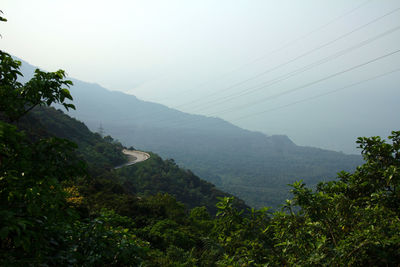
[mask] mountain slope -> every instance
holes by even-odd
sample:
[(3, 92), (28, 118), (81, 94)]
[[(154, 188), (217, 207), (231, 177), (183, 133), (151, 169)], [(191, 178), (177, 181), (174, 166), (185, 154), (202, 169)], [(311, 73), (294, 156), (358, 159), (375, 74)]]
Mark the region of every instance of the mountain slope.
[(73, 79), (74, 85), (71, 90), (77, 110), (69, 112), (71, 115), (85, 122), (89, 128), (95, 131), (101, 124), (107, 133), (120, 140), (124, 145), (155, 152), (166, 158), (174, 158), (178, 164), (190, 169), (204, 179), (213, 183), (221, 188), (242, 198), (249, 204), (256, 207), (267, 205), (276, 206), (284, 201), (287, 196), (288, 189), (286, 185), (302, 178), (307, 184), (313, 185), (322, 180), (327, 180), (336, 177), (336, 173), (342, 170), (352, 171), (355, 167), (361, 163), (361, 157), (316, 148), (296, 146), (287, 136), (268, 136), (262, 133), (247, 131), (220, 119), (184, 113), (159, 104), (142, 101), (133, 96), (118, 92), (111, 92), (96, 84), (88, 83)]
[[(267, 136), (263, 134), (244, 130), (221, 120), (182, 113), (157, 104), (140, 101), (136, 97), (117, 92), (110, 92), (96, 85), (87, 85), (81, 82), (75, 82), (76, 86), (72, 91), (79, 111), (70, 113), (83, 120), (94, 130), (101, 124), (111, 134), (127, 145), (132, 145), (141, 149), (154, 151), (165, 157), (174, 158), (177, 162), (227, 191), (237, 195), (246, 200), (249, 204), (259, 207), (265, 205), (275, 206), (281, 203), (287, 196), (288, 187), (286, 185), (302, 178), (307, 184), (314, 184), (318, 181), (333, 178), (340, 170), (351, 170), (361, 162), (360, 157), (309, 147), (298, 147), (285, 136)], [(180, 120), (180, 125), (173, 124), (170, 120)]]
[[(216, 205), (218, 198), (231, 195), (223, 192), (210, 183), (202, 180), (190, 171), (185, 170), (176, 165), (173, 160), (163, 160), (156, 154), (152, 153), (151, 158), (144, 162), (114, 170), (113, 167), (126, 161), (126, 157), (121, 153), (123, 147), (119, 142), (114, 140), (109, 136), (102, 138), (99, 134), (90, 132), (86, 125), (79, 121), (68, 116), (61, 111), (54, 108), (36, 108), (20, 122), (20, 126), (31, 134), (40, 131), (50, 135), (68, 139), (78, 144), (78, 151), (81, 155), (88, 163), (91, 174), (95, 176), (106, 177), (114, 177), (127, 192), (137, 195), (147, 196), (166, 193), (173, 196), (189, 208), (204, 206), (214, 215), (216, 212)], [(247, 207), (242, 200), (238, 200), (238, 207), (244, 209)]]

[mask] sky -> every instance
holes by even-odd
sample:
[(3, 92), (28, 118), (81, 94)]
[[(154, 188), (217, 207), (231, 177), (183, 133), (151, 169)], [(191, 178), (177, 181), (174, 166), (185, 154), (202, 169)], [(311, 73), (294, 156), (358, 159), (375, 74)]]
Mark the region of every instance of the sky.
[(93, 1), (61, 0), (3, 0), (0, 8), (9, 22), (0, 24), (0, 48), (36, 66), (49, 71), (64, 69), (70, 77), (99, 84), (106, 88), (134, 95), (143, 100), (157, 102), (186, 112), (222, 118), (243, 128), (271, 134), (286, 134), (297, 144), (331, 149), (348, 153), (358, 153), (355, 142), (358, 136), (389, 135), (391, 130), (400, 130), (400, 89), (400, 27), (400, 2), (396, 0), (301, 0), (200, 0)]

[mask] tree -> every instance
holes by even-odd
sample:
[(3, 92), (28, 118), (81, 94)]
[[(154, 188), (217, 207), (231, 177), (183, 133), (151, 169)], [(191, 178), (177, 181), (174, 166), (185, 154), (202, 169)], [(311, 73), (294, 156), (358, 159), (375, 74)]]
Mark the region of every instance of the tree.
[(139, 265), (145, 252), (142, 248), (146, 243), (141, 243), (129, 229), (120, 226), (121, 223), (131, 223), (129, 219), (120, 216), (111, 211), (104, 211), (95, 219), (81, 219), (75, 207), (77, 201), (83, 201), (75, 185), (76, 180), (86, 180), (87, 173), (84, 162), (76, 154), (77, 145), (65, 139), (40, 136), (34, 140), (28, 137), (13, 124), (34, 108), (38, 106), (48, 106), (55, 102), (63, 105), (66, 109), (75, 107), (64, 100), (72, 100), (68, 90), (61, 86), (72, 85), (70, 81), (64, 80), (64, 71), (47, 73), (36, 70), (34, 78), (23, 85), (18, 81), (20, 63), (7, 54), (1, 51), (0, 75), (1, 79), (0, 86), (0, 216), (0, 266), (91, 266), (96, 265), (118, 266)]
[(1, 63), (0, 68), (0, 115), (2, 119), (10, 122), (14, 122), (26, 114), (31, 110), (37, 106), (49, 106), (53, 103), (59, 103), (64, 106), (68, 111), (69, 108), (76, 109), (73, 104), (64, 102), (66, 99), (73, 100), (72, 96), (67, 88), (63, 88), (63, 86), (69, 87), (73, 83), (69, 80), (65, 80), (65, 73), (62, 69), (55, 72), (44, 72), (37, 69), (35, 71), (34, 77), (24, 85), (18, 81), (18, 76), (23, 76), (19, 69), (21, 62), (15, 60), (7, 53), (0, 50), (0, 57)]
[[(8, 20), (2, 16), (3, 13), (0, 9), (0, 22), (5, 22)], [(2, 37), (1, 33), (0, 36), (1, 37)]]
[[(294, 183), (292, 191), (294, 198), (286, 203), (285, 208), (288, 212), (280, 212), (276, 213), (268, 230), (275, 240), (275, 264), (310, 266), (320, 265), (327, 266), (398, 266), (400, 257), (400, 194), (398, 189), (400, 185), (400, 130), (391, 134), (392, 145), (387, 143), (379, 137), (359, 138), (357, 142), (362, 150), (362, 154), (366, 163), (357, 168), (354, 173), (340, 172), (338, 181), (320, 183), (315, 191), (309, 189), (301, 182)], [(296, 214), (296, 206), (301, 209)]]
[(65, 230), (77, 216), (66, 200), (67, 195), (62, 186), (62, 181), (85, 175), (84, 164), (76, 157), (75, 150), (77, 146), (68, 140), (56, 138), (41, 139), (37, 141), (32, 141), (14, 125), (8, 123), (16, 121), (35, 107), (43, 105), (50, 105), (56, 102), (62, 104), (66, 109), (75, 107), (65, 102), (66, 98), (72, 100), (68, 90), (61, 85), (72, 85), (70, 81), (64, 80), (65, 74), (62, 70), (52, 73), (47, 73), (36, 70), (34, 78), (23, 85), (18, 81), (18, 77), (22, 75), (19, 71), (20, 62), (16, 61), (7, 53), (0, 51), (0, 148), (0, 216), (1, 260), (0, 265), (13, 265), (28, 262), (35, 264), (47, 262), (65, 248), (68, 238)]

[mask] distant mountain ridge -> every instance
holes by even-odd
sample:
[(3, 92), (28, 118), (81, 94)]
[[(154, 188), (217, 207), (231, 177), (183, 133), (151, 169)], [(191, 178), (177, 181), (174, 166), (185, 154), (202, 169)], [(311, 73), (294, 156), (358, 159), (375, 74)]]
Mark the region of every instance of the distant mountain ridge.
[[(178, 164), (190, 169), (202, 178), (211, 182), (228, 192), (239, 196), (249, 204), (258, 207), (266, 205), (273, 206), (283, 203), (289, 189), (288, 184), (301, 179), (312, 185), (322, 180), (333, 179), (339, 171), (344, 170), (351, 171), (361, 163), (361, 157), (316, 148), (296, 146), (287, 136), (268, 136), (261, 133), (244, 130), (221, 119), (189, 114), (178, 111), (159, 104), (140, 100), (132, 95), (107, 90), (99, 85), (72, 79), (74, 86), (70, 88), (77, 110), (68, 114), (85, 122), (91, 130), (96, 131), (101, 124), (107, 133), (120, 140), (124, 145), (147, 151), (153, 151), (167, 158), (173, 158)], [(22, 73), (32, 73), (33, 67), (23, 63)]]

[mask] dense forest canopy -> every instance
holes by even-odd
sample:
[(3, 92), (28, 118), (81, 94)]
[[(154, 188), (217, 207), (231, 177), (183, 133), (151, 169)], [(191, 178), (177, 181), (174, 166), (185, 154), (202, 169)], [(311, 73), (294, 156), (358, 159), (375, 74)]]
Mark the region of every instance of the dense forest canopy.
[[(400, 257), (400, 131), (394, 131), (387, 142), (379, 137), (361, 138), (357, 140), (365, 162), (352, 173), (341, 171), (337, 180), (319, 183), (315, 189), (307, 188), (303, 182), (293, 183), (291, 192), (293, 197), (284, 204), (282, 210), (272, 213), (268, 208), (250, 209), (232, 196), (224, 194), (189, 171), (180, 169), (172, 160), (164, 161), (154, 154), (152, 160), (118, 170), (111, 167), (126, 160), (121, 152), (123, 146), (112, 138), (89, 133), (85, 125), (70, 118), (60, 111), (45, 107), (57, 102), (66, 108), (74, 108), (68, 86), (72, 85), (63, 71), (47, 72), (36, 70), (33, 78), (24, 84), (18, 81), (20, 64), (4, 51), (0, 52), (0, 266), (7, 266), (348, 266), (398, 266)], [(220, 196), (214, 214), (210, 213), (207, 206)], [(182, 193), (176, 187), (185, 188)], [(203, 206), (193, 207), (196, 202)]]
[[(132, 146), (142, 150), (155, 152), (164, 158), (173, 158), (177, 164), (191, 170), (202, 178), (216, 185), (220, 188), (243, 199), (250, 205), (254, 207), (272, 206), (277, 208), (288, 196), (288, 185), (301, 178), (306, 184), (315, 186), (320, 180), (330, 180), (336, 178), (336, 173), (342, 170), (353, 171), (363, 160), (359, 155), (347, 155), (343, 153), (316, 148), (299, 146), (294, 143), (286, 136), (273, 135), (269, 136), (265, 134), (242, 129), (226, 121), (216, 118), (185, 113), (159, 104), (143, 101), (132, 95), (110, 91), (98, 85), (73, 79), (74, 86), (69, 89), (75, 98), (74, 103), (76, 110), (70, 110), (67, 114), (81, 120), (93, 131), (97, 131), (101, 122), (106, 133), (119, 140), (127, 146)], [(23, 74), (29, 77), (29, 70), (33, 69), (32, 65), (26, 64)], [(175, 123), (178, 119), (183, 123)]]
[[(93, 131), (98, 131), (100, 124), (105, 133), (120, 141), (127, 146), (133, 146), (142, 150), (155, 152), (164, 158), (173, 158), (177, 164), (191, 170), (202, 178), (214, 184), (220, 188), (245, 200), (247, 204), (259, 208), (266, 206), (278, 207), (288, 196), (288, 185), (300, 178), (310, 186), (315, 186), (320, 180), (330, 180), (336, 177), (337, 172), (344, 170), (352, 172), (362, 161), (362, 157), (358, 155), (347, 155), (343, 153), (311, 147), (298, 146), (285, 135), (269, 135), (243, 129), (219, 118), (190, 114), (159, 104), (141, 100), (133, 95), (115, 91), (110, 91), (100, 85), (72, 79), (74, 84), (69, 91), (75, 96), (74, 103), (76, 110), (71, 109), (67, 114), (82, 121)], [(35, 67), (25, 62), (20, 70), (24, 75), (24, 81), (28, 81)], [(55, 107), (62, 108), (61, 104)]]

